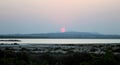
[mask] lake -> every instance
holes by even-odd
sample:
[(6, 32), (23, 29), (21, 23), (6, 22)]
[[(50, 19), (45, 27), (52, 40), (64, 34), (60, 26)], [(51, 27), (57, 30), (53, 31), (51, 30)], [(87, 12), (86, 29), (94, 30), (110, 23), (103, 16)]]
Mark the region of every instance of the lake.
[(107, 43), (105, 44), (110, 43), (120, 43), (120, 39), (0, 39), (1, 40), (21, 40), (21, 42), (13, 41), (8, 41), (10, 42), (6, 41), (0, 41), (0, 43), (14, 43), (27, 44), (25, 43), (34, 44), (97, 44), (101, 43), (99, 44)]

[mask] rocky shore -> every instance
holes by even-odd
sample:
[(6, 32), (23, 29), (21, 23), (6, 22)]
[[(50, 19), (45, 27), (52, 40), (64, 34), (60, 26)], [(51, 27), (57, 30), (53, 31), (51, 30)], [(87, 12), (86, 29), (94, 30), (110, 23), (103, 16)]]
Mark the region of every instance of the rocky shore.
[(0, 44), (0, 49), (3, 50), (7, 49), (15, 52), (26, 51), (28, 51), (34, 53), (48, 53), (46, 52), (53, 53), (62, 53), (63, 54), (71, 52), (78, 52), (82, 53), (83, 52), (90, 53), (101, 54), (105, 54), (105, 51), (108, 50), (114, 53), (115, 54), (119, 54), (120, 52), (120, 44), (116, 43), (118, 44), (114, 43), (108, 44), (16, 44), (18, 43), (10, 44), (2, 44), (4, 43)]
[(2, 43), (1, 45), (0, 43), (0, 65), (120, 65), (120, 44), (116, 43), (106, 44), (20, 44), (16, 43), (6, 44)]

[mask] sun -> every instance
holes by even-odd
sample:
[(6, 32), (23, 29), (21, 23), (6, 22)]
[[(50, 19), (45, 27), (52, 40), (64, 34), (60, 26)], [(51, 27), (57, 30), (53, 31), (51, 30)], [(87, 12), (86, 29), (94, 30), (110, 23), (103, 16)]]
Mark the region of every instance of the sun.
[(64, 33), (62, 32), (66, 32), (66, 30), (63, 26), (63, 28), (61, 28), (61, 32)]

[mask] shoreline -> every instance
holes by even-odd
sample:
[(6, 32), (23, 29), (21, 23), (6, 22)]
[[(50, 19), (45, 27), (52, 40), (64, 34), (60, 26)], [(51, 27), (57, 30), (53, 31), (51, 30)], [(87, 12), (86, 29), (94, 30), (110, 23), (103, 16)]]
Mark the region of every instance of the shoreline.
[(89, 53), (93, 53), (100, 54), (98, 53), (102, 54), (105, 53), (105, 50), (108, 50), (118, 54), (120, 54), (120, 50), (119, 52), (120, 48), (120, 43), (106, 44), (20, 44), (17, 43), (13, 44), (4, 44), (0, 45), (0, 49), (5, 50), (7, 48), (8, 48), (15, 52), (21, 52), (21, 50), (24, 51), (28, 52), (29, 50), (29, 52), (38, 53), (45, 53), (49, 52), (54, 53), (60, 53), (65, 54), (69, 52), (69, 51), (74, 52), (78, 52), (82, 53), (85, 52)]
[[(119, 60), (120, 62), (120, 42), (118, 45), (118, 43), (116, 44), (28, 44), (24, 45), (18, 44), (17, 45), (15, 44), (9, 45), (11, 44), (7, 45), (0, 45), (0, 51), (2, 56), (1, 57), (1, 58), (0, 62), (4, 62), (1, 60), (5, 60), (3, 65), (5, 65), (6, 63), (13, 63), (13, 65), (18, 65), (18, 64), (21, 65), (21, 61), (23, 62), (23, 59), (25, 63), (26, 62), (26, 64), (24, 65), (87, 65), (85, 64), (90, 65), (98, 65), (99, 62), (99, 65), (118, 65), (120, 64)], [(15, 64), (14, 61), (20, 62), (20, 63)], [(27, 59), (29, 61), (26, 61)], [(13, 60), (14, 59), (16, 60)], [(10, 64), (7, 64), (8, 65)]]

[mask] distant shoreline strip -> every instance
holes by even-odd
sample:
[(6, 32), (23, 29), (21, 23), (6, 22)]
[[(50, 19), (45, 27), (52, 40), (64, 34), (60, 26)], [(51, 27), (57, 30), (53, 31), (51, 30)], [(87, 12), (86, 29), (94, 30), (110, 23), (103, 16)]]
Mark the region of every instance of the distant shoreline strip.
[(21, 40), (0, 40), (0, 42), (21, 42)]

